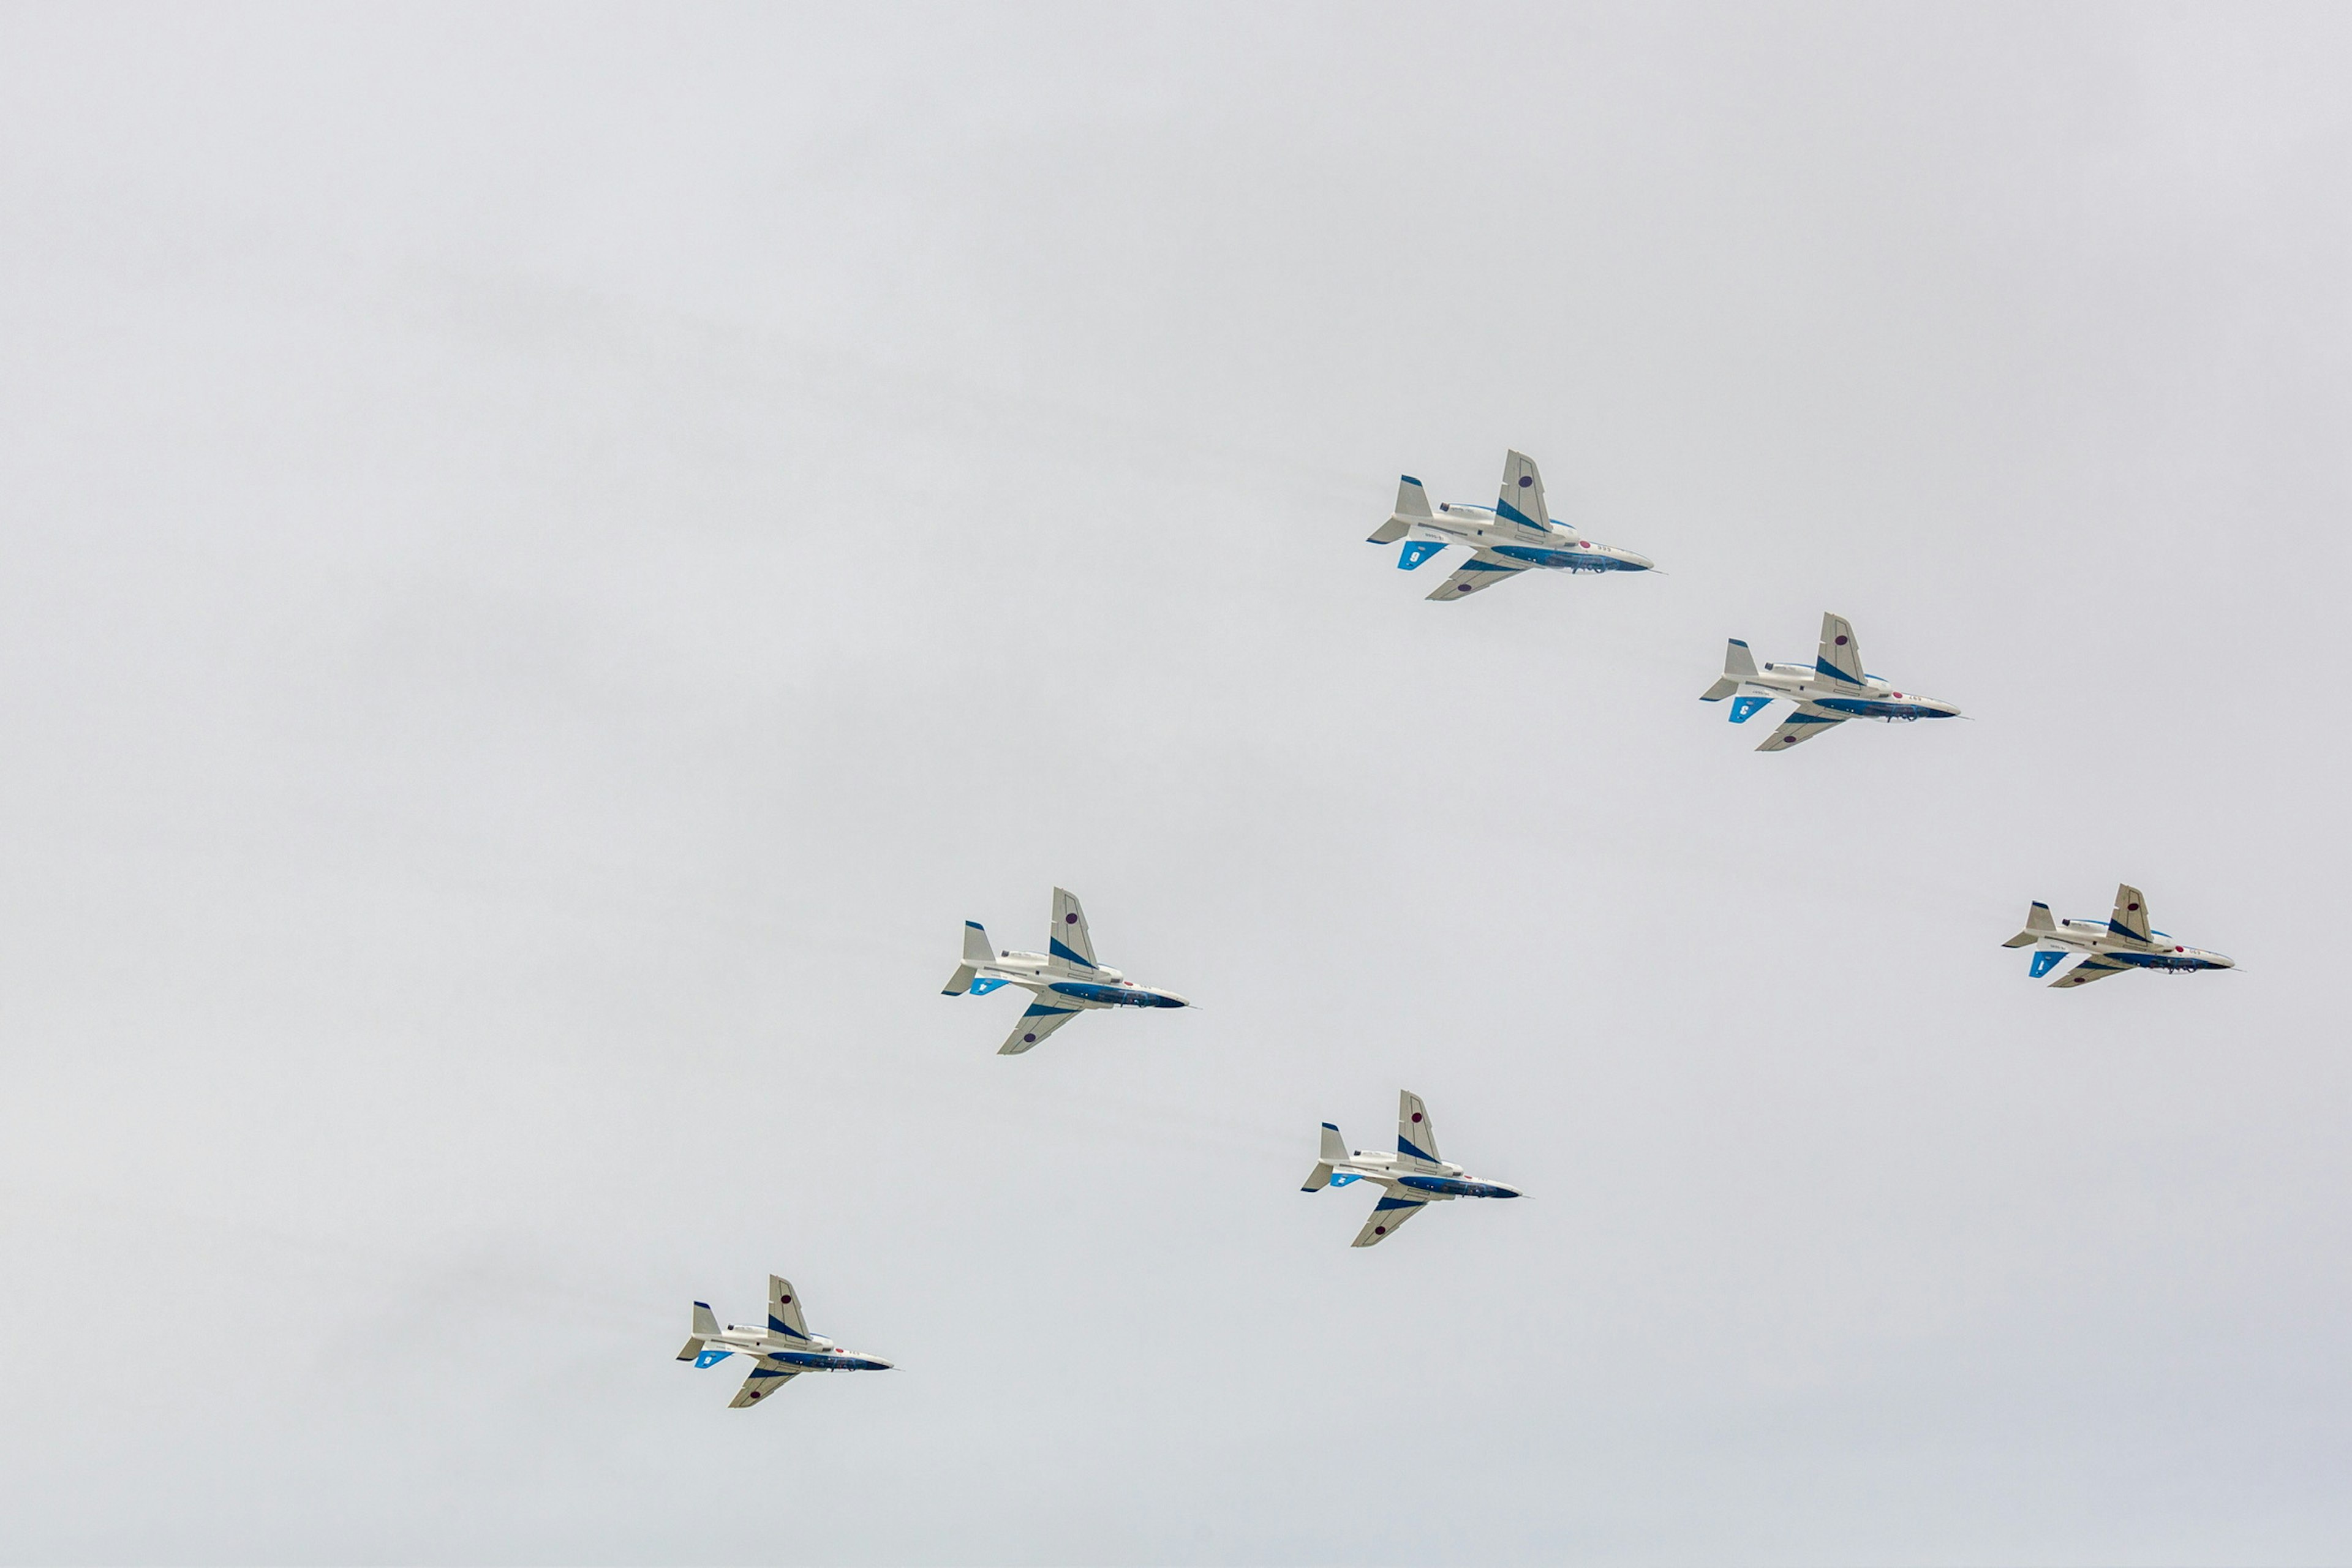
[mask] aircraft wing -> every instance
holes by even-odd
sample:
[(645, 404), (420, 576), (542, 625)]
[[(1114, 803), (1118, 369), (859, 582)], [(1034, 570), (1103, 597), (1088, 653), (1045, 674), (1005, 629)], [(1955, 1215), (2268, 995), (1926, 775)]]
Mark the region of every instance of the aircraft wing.
[(1407, 1220), (1428, 1205), (1424, 1202), (1383, 1195), (1351, 1245), (1356, 1247), (1373, 1247), (1391, 1234)]
[(1024, 1053), (1044, 1040), (1076, 1015), (1077, 1008), (1054, 1005), (1040, 1000), (1034, 1002), (1014, 1026), (997, 1054), (1013, 1055)]
[(1484, 549), (1478, 549), (1447, 580), (1425, 597), (1429, 600), (1444, 600), (1461, 597), (1479, 589), (1491, 586), (1528, 569), (1528, 564)]
[(1759, 752), (1778, 752), (1786, 750), (1845, 721), (1845, 716), (1819, 707), (1811, 702), (1803, 702), (1756, 749)]
[(2114, 963), (2094, 953), (2052, 983), (2052, 988), (2074, 988), (2132, 969), (2134, 965)]
[(738, 1393), (730, 1402), (730, 1408), (744, 1408), (754, 1405), (779, 1389), (798, 1373), (798, 1369), (761, 1355), (754, 1363)]
[(2152, 942), (2151, 930), (2143, 895), (2140, 890), (2127, 884), (2119, 884), (2109, 924), (2111, 932), (2145, 943)]

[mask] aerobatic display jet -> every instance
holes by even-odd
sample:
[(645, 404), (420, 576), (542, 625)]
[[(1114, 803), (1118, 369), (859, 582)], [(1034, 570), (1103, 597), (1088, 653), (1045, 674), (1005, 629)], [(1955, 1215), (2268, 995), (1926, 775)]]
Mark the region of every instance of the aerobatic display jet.
[(1447, 580), (1425, 597), (1431, 600), (1454, 600), (1533, 569), (1601, 573), (1654, 571), (1654, 563), (1643, 556), (1585, 539), (1577, 529), (1549, 516), (1537, 464), (1522, 453), (1507, 452), (1499, 500), (1492, 508), (1458, 502), (1441, 503), (1433, 512), (1422, 481), (1408, 475), (1401, 479), (1394, 512), (1367, 541), (1381, 545), (1404, 541), (1397, 566), (1413, 571), (1451, 543), (1468, 546), (1472, 553)]
[(2038, 980), (2074, 954), (2081, 953), (2083, 961), (2052, 983), (2053, 988), (2073, 988), (2134, 969), (2172, 973), (2235, 968), (2234, 961), (2222, 954), (2179, 944), (2167, 933), (2152, 928), (2145, 899), (2137, 888), (2119, 884), (2111, 915), (2107, 920), (2053, 920), (2049, 905), (2036, 901), (2030, 906), (2025, 929), (2001, 945), (2011, 949), (2035, 945), (2029, 975)]
[(942, 994), (983, 995), (1007, 984), (1027, 989), (1034, 999), (998, 1052), (1004, 1055), (1021, 1054), (1036, 1046), (1082, 1010), (1123, 1007), (1179, 1008), (1191, 1005), (1188, 999), (1172, 992), (1139, 985), (1096, 961), (1086, 920), (1076, 895), (1055, 887), (1047, 952), (1042, 954), (995, 951), (979, 921), (965, 922), (962, 960)]
[(1895, 689), (1887, 680), (1865, 672), (1852, 626), (1840, 616), (1823, 615), (1817, 658), (1812, 665), (1766, 663), (1759, 669), (1746, 641), (1729, 640), (1723, 676), (1700, 697), (1704, 702), (1736, 698), (1729, 717), (1732, 723), (1744, 723), (1777, 698), (1795, 701), (1795, 710), (1755, 749), (1760, 752), (1781, 752), (1854, 718), (1893, 722), (1961, 716), (1954, 705), (1916, 693)]
[(1367, 1180), (1380, 1184), (1383, 1193), (1352, 1244), (1356, 1248), (1375, 1246), (1429, 1204), (1464, 1197), (1516, 1198), (1522, 1194), (1508, 1186), (1465, 1179), (1463, 1166), (1443, 1161), (1423, 1101), (1415, 1094), (1401, 1091), (1395, 1154), (1349, 1151), (1335, 1124), (1321, 1124), (1319, 1159), (1301, 1191), (1310, 1192)]
[(705, 1369), (740, 1352), (751, 1358), (747, 1376), (730, 1405), (730, 1409), (754, 1405), (801, 1373), (891, 1370), (891, 1363), (844, 1350), (830, 1340), (808, 1331), (796, 1290), (787, 1279), (771, 1275), (766, 1326), (719, 1325), (708, 1303), (698, 1301), (692, 1307), (692, 1335), (677, 1358)]

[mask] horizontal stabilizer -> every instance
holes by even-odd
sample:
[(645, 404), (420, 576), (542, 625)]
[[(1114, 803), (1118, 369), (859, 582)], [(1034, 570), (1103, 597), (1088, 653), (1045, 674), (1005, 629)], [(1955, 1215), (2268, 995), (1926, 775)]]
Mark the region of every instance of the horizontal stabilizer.
[(1403, 539), (1415, 522), (1430, 519), (1433, 515), (1424, 489), (1419, 479), (1410, 476), (1402, 476), (1393, 514), (1369, 537), (1368, 542), (1385, 544)]
[(1379, 544), (1385, 544), (1394, 542), (1403, 538), (1410, 531), (1411, 524), (1402, 519), (1392, 518), (1382, 522), (1365, 542)]
[(1324, 1162), (1335, 1164), (1345, 1162), (1350, 1153), (1339, 1131), (1334, 1124), (1325, 1123), (1321, 1125), (1318, 1158)]
[(952, 996), (964, 994), (971, 990), (976, 976), (976, 970), (969, 963), (959, 965), (943, 989), (942, 994)]
[(1333, 1173), (1333, 1168), (1329, 1163), (1318, 1162), (1301, 1190), (1309, 1193), (1321, 1190), (1329, 1183)]

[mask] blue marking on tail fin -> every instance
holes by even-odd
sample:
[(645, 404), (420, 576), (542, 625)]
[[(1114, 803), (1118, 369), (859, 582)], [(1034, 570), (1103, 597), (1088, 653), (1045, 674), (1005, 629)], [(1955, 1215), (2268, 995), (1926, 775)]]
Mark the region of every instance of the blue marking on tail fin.
[(2032, 958), (2030, 978), (2038, 979), (2043, 976), (2063, 960), (2066, 954), (2062, 952), (2036, 952)]
[(984, 995), (1008, 984), (1006, 980), (999, 978), (983, 978), (974, 980), (971, 984), (969, 994), (975, 995)]
[(1397, 564), (1401, 570), (1412, 571), (1445, 548), (1444, 542), (1432, 541), (1414, 541), (1404, 543)]
[(1769, 704), (1775, 699), (1760, 696), (1748, 696), (1735, 698), (1728, 721), (1733, 723), (1743, 723)]
[(698, 1368), (708, 1368), (727, 1358), (734, 1352), (728, 1351), (705, 1350), (696, 1356), (694, 1363)]

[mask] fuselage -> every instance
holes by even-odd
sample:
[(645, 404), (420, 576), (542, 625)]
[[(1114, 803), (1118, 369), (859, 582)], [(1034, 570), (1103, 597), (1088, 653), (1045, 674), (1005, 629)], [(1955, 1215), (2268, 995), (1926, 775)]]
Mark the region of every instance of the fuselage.
[(1553, 519), (1546, 523), (1549, 538), (1535, 539), (1523, 525), (1499, 519), (1494, 507), (1452, 502), (1441, 504), (1433, 517), (1413, 520), (1407, 537), (1429, 545), (1461, 544), (1486, 550), (1533, 567), (1581, 572), (1633, 572), (1654, 570), (1654, 563), (1640, 554), (1584, 539), (1577, 531)]
[(806, 1371), (838, 1372), (893, 1369), (891, 1363), (841, 1348), (823, 1336), (811, 1334), (804, 1339), (778, 1334), (760, 1326), (730, 1325), (718, 1334), (703, 1336), (704, 1348), (696, 1358), (697, 1366), (709, 1366), (733, 1353), (764, 1356)]
[(1402, 1163), (1397, 1154), (1357, 1151), (1345, 1162), (1334, 1162), (1329, 1185), (1341, 1187), (1360, 1180), (1371, 1180), (1385, 1187), (1404, 1189), (1419, 1201), (1443, 1201), (1460, 1197), (1514, 1198), (1522, 1195), (1516, 1190), (1501, 1184), (1467, 1179), (1461, 1165), (1439, 1161), (1427, 1165)]
[(2179, 944), (2167, 933), (2152, 930), (2148, 942), (2113, 929), (2110, 920), (2062, 920), (2056, 922), (2055, 931), (2039, 933), (2041, 946), (2096, 954), (2109, 961), (2159, 972), (2188, 972), (2234, 968), (2234, 961), (2221, 953)]
[(1814, 705), (1852, 718), (1876, 719), (1891, 721), (1956, 717), (1960, 712), (1955, 705), (1912, 691), (1895, 689), (1885, 679), (1865, 674), (1860, 686), (1821, 672), (1815, 666), (1767, 663), (1739, 683), (1738, 695), (1743, 698), (1782, 698)]
[(1124, 977), (1120, 971), (1106, 967), (1081, 967), (1053, 956), (1005, 951), (989, 963), (973, 965), (978, 974), (970, 987), (972, 994), (984, 994), (1004, 984), (1019, 985), (1039, 995), (1055, 995), (1072, 1005), (1087, 1008), (1131, 1007), (1150, 1008), (1178, 1008), (1191, 1005), (1189, 999), (1171, 991), (1142, 985)]

